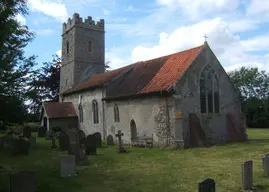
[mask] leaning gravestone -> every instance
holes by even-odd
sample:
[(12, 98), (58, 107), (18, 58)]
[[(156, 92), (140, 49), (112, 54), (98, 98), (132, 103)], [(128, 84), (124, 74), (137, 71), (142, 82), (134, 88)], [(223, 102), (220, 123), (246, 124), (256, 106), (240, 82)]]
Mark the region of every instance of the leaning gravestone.
[(45, 136), (47, 129), (45, 126), (42, 126), (38, 128), (38, 137), (45, 137)]
[(32, 148), (35, 148), (36, 146), (36, 137), (29, 137), (28, 140), (30, 144), (31, 149)]
[(31, 137), (31, 128), (28, 126), (27, 126), (23, 128), (23, 136), (27, 138)]
[(212, 179), (208, 178), (203, 181), (199, 183), (199, 190), (197, 191), (202, 192), (216, 192), (215, 181)]
[(112, 135), (108, 135), (107, 138), (107, 145), (113, 145), (114, 144), (114, 140)]
[(100, 148), (102, 144), (102, 140), (101, 135), (99, 132), (97, 132), (93, 134), (95, 136), (96, 140), (96, 147), (99, 148)]
[(31, 171), (23, 170), (24, 171), (20, 171), (14, 174), (10, 175), (10, 192), (36, 192), (37, 190), (37, 175), (35, 171)]
[(61, 161), (61, 177), (66, 177), (73, 176), (75, 173), (75, 156), (73, 155), (69, 155), (65, 156), (62, 156), (60, 157)]
[(68, 135), (65, 133), (60, 133), (59, 138), (59, 147), (61, 151), (67, 151), (69, 148), (70, 143)]
[(268, 154), (264, 156), (263, 165), (263, 166), (265, 177), (269, 177), (269, 154)]
[(97, 153), (97, 149), (96, 138), (95, 136), (90, 134), (90, 135), (87, 136), (85, 142), (85, 147), (86, 155), (96, 155)]
[(253, 186), (253, 161), (248, 161), (244, 162), (241, 166), (242, 178), (242, 186), (244, 190), (252, 190)]

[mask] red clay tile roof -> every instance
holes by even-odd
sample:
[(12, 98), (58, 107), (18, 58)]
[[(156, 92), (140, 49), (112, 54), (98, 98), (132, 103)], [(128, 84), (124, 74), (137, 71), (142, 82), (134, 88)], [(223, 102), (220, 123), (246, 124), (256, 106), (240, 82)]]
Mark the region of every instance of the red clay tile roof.
[(44, 109), (46, 113), (48, 118), (56, 118), (73, 117), (77, 117), (77, 115), (74, 107), (72, 103), (70, 102), (44, 102), (43, 105), (43, 109)]
[(150, 60), (135, 63), (103, 74), (97, 75), (91, 77), (86, 81), (82, 83), (74, 89), (63, 94), (65, 94), (83, 90), (105, 85), (106, 87), (106, 98), (112, 98), (142, 94), (167, 90), (171, 86), (184, 74), (190, 66), (194, 60), (200, 53), (204, 46), (205, 45), (201, 45), (201, 46), (180, 52), (165, 56)]

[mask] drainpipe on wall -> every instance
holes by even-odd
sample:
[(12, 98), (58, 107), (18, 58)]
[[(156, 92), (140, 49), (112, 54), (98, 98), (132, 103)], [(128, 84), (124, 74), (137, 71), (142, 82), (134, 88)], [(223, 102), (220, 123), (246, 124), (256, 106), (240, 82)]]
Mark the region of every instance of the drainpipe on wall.
[(170, 117), (169, 113), (168, 100), (166, 95), (165, 98), (165, 109), (166, 121), (167, 135), (167, 141), (166, 139), (167, 144), (166, 142), (167, 147), (169, 146), (170, 142), (170, 120), (169, 122)]
[[(106, 128), (105, 121), (106, 123), (105, 119), (106, 115), (105, 117), (105, 102), (103, 99), (102, 103), (103, 117), (103, 138), (105, 141), (106, 137), (106, 130), (105, 132)], [(102, 100), (104, 97), (104, 92), (105, 88), (103, 86), (102, 91)]]

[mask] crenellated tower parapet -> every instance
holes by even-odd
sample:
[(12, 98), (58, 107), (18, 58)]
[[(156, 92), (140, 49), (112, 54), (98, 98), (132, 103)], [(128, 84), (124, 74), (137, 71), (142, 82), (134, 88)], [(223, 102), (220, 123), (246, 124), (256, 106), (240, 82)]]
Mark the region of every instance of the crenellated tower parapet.
[(91, 18), (93, 17), (88, 16), (83, 22), (83, 20), (79, 15), (78, 13), (74, 13), (72, 18), (69, 18), (67, 22), (65, 23), (63, 23), (62, 33), (64, 34), (71, 30), (74, 26), (80, 27), (92, 30), (100, 31), (104, 31), (104, 19), (101, 19), (97, 22), (96, 22)]

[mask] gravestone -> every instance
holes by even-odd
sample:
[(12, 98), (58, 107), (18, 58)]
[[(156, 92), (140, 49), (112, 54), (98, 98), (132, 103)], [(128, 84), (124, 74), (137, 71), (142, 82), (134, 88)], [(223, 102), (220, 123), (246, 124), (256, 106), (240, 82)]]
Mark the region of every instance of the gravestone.
[(30, 144), (31, 149), (32, 148), (35, 148), (36, 146), (36, 137), (29, 137), (28, 140)]
[(61, 156), (60, 158), (61, 164), (61, 177), (66, 177), (73, 176), (75, 173), (75, 156), (73, 155), (69, 155), (65, 156)]
[(84, 131), (82, 130), (78, 130), (77, 132), (79, 143), (80, 145), (85, 144), (86, 135)]
[(98, 132), (97, 132), (93, 134), (96, 138), (96, 147), (99, 148), (102, 146), (102, 141), (101, 134)]
[(81, 148), (80, 149), (78, 145), (77, 147), (78, 147), (76, 151), (76, 164), (80, 166), (84, 166), (89, 164), (88, 158), (87, 156)]
[(198, 188), (199, 190), (197, 191), (202, 192), (216, 192), (215, 181), (212, 179), (208, 178), (203, 181), (199, 183)]
[(38, 137), (45, 137), (47, 129), (45, 126), (42, 126), (38, 128)]
[(68, 135), (65, 133), (60, 133), (59, 138), (59, 147), (61, 151), (67, 151), (69, 148), (70, 143)]
[(123, 153), (127, 152), (122, 145), (122, 138), (121, 137), (125, 134), (121, 133), (121, 130), (118, 130), (118, 134), (117, 132), (116, 136), (118, 139), (118, 145), (117, 149), (119, 153)]
[(22, 170), (24, 171), (20, 171), (14, 174), (10, 175), (10, 184), (9, 186), (10, 192), (36, 192), (37, 190), (37, 176), (36, 171)]
[(97, 153), (96, 137), (95, 136), (90, 134), (90, 135), (87, 136), (85, 142), (85, 149), (86, 155), (96, 155)]
[(265, 177), (269, 177), (269, 154), (266, 154), (263, 159), (263, 166)]
[(27, 138), (31, 137), (31, 128), (29, 126), (25, 126), (23, 129), (23, 136)]
[(241, 166), (242, 180), (242, 186), (244, 190), (251, 190), (253, 187), (253, 161), (248, 161), (244, 162)]
[(113, 136), (112, 135), (108, 135), (107, 138), (107, 145), (113, 145), (114, 143)]

